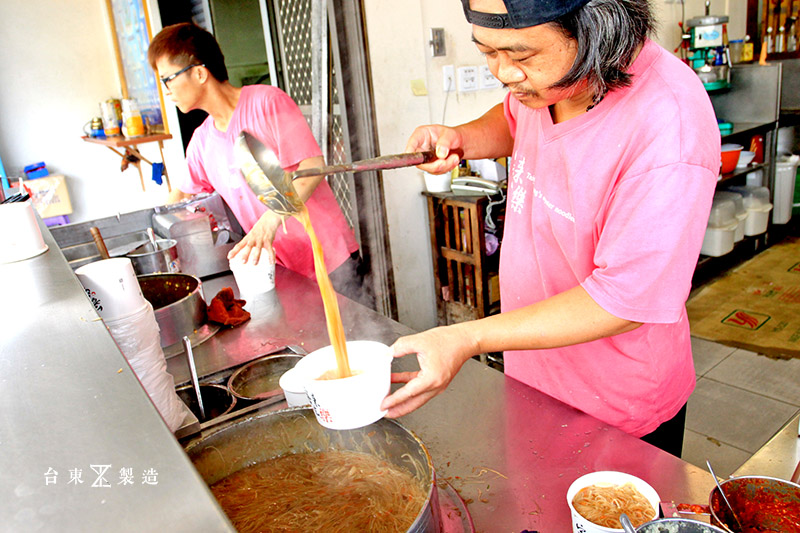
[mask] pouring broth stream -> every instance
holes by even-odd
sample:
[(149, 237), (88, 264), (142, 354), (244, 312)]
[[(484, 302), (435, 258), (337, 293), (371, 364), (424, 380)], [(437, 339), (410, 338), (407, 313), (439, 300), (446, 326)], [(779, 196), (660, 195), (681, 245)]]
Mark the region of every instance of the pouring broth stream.
[(295, 216), (301, 223), (308, 234), (311, 241), (314, 260), (316, 278), (319, 286), (324, 308), (329, 337), (334, 351), (337, 364), (336, 375), (331, 377), (326, 373), (325, 379), (338, 379), (352, 376), (346, 349), (346, 341), (336, 295), (326, 269), (322, 247), (314, 231), (307, 208), (303, 204)]

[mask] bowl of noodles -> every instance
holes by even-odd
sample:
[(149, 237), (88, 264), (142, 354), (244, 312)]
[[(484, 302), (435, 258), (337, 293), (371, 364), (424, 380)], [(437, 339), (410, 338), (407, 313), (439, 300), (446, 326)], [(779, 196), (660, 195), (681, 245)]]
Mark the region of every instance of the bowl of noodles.
[(567, 492), (567, 500), (571, 513), (574, 533), (602, 533), (624, 531), (618, 517), (624, 512), (630, 519), (634, 527), (638, 527), (658, 517), (658, 512), (660, 499), (657, 493), (651, 486), (641, 479), (626, 473), (613, 471), (598, 471), (580, 477), (573, 482)]

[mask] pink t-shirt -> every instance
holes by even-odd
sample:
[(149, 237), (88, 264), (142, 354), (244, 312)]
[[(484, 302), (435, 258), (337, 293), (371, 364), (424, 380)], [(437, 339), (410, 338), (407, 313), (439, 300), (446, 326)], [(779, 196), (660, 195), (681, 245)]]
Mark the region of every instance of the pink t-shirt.
[[(210, 115), (195, 131), (187, 149), (189, 180), (177, 186), (185, 193), (218, 192), (230, 207), (243, 229), (248, 232), (267, 209), (248, 186), (236, 163), (233, 147), (238, 136), (245, 129), (275, 152), (284, 169), (294, 170), (301, 161), (322, 154), (303, 116), (294, 101), (280, 89), (272, 86), (257, 85), (243, 87), (231, 120), (225, 132), (217, 130)], [(327, 182), (323, 180), (306, 203), (314, 229), (322, 245), (327, 269), (331, 272), (343, 263), (358, 247), (353, 234)], [(286, 233), (280, 227), (273, 242), (277, 263), (310, 278), (314, 278), (314, 266), (310, 241), (302, 225), (295, 218), (288, 218), (285, 223)]]
[(651, 40), (647, 42), (631, 68), (632, 86), (610, 92), (592, 111), (555, 125), (547, 108), (533, 111), (509, 96), (506, 100), (506, 115), (515, 143), (510, 169), (505, 228), (500, 261), (501, 299), (503, 312), (521, 308), (581, 285), (600, 306), (617, 317), (645, 323), (634, 331), (591, 342), (555, 349), (506, 352), (504, 357), (506, 374), (635, 436), (645, 435), (676, 414), (694, 389), (695, 378), (685, 305), (703, 238), (720, 164), (720, 137), (710, 100), (694, 72)]

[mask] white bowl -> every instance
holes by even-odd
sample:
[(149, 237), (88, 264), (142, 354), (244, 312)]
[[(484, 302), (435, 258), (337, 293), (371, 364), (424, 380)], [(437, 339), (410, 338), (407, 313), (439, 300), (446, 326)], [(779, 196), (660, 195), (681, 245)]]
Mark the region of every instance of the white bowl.
[(301, 369), (295, 367), (287, 371), (280, 377), (279, 382), (280, 386), (283, 390), (285, 398), (289, 407), (297, 407), (311, 405), (305, 390), (305, 384), (307, 379)]
[(571, 484), (566, 495), (571, 514), (574, 533), (611, 533), (624, 532), (622, 528), (617, 529), (601, 526), (587, 520), (575, 510), (572, 502), (576, 494), (582, 489), (589, 486), (600, 484), (622, 485), (626, 483), (632, 483), (637, 490), (649, 501), (653, 508), (656, 518), (659, 514), (660, 499), (657, 493), (651, 486), (641, 479), (626, 473), (614, 471), (598, 471), (580, 477)]
[(742, 168), (747, 167), (751, 163), (755, 156), (755, 152), (749, 151), (741, 151), (736, 167), (737, 168)]
[(353, 375), (347, 378), (335, 379), (317, 379), (327, 372), (336, 369), (335, 353), (332, 346), (326, 346), (305, 356), (295, 367), (305, 378), (305, 391), (319, 423), (327, 428), (341, 430), (359, 428), (375, 422), (387, 413), (380, 408), (383, 399), (389, 394), (391, 383), (391, 365), (393, 358), (387, 345), (372, 341), (351, 341), (346, 343), (349, 363)]
[(34, 257), (45, 252), (48, 248), (43, 239), (34, 211), (31, 200), (25, 202), (9, 203), (0, 205), (0, 252), (0, 263), (10, 263), (27, 259)]

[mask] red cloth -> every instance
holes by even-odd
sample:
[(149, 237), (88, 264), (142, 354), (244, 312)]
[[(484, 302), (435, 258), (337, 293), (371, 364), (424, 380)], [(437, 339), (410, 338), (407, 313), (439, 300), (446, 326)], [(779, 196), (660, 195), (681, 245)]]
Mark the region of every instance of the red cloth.
[(211, 303), (208, 307), (208, 318), (215, 322), (230, 326), (237, 326), (245, 322), (250, 319), (251, 314), (242, 307), (246, 304), (246, 300), (235, 299), (232, 288), (226, 287), (219, 291), (217, 295), (212, 299)]

